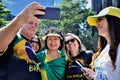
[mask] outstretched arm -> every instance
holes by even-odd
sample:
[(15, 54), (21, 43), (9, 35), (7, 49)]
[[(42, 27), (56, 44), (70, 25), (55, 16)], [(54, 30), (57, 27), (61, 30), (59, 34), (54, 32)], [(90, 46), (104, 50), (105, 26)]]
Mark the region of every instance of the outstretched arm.
[(3, 52), (5, 49), (10, 43), (14, 38), (16, 34), (19, 30), (22, 25), (27, 22), (31, 20), (40, 20), (38, 18), (33, 15), (37, 15), (35, 14), (40, 15), (44, 15), (45, 14), (42, 10), (46, 9), (45, 8), (44, 6), (38, 5), (40, 4), (36, 2), (32, 2), (32, 3), (26, 6), (23, 10), (23, 11), (20, 12), (8, 25), (0, 29), (0, 52)]

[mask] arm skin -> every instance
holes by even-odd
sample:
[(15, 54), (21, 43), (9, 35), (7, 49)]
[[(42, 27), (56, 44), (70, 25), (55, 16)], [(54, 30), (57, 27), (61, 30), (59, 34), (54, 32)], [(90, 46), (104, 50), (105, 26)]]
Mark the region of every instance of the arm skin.
[(30, 20), (40, 20), (33, 15), (39, 14), (37, 15), (43, 15), (46, 13), (42, 11), (39, 10), (43, 10), (47, 8), (45, 7), (40, 5), (36, 2), (32, 2), (32, 3), (26, 6), (23, 10), (23, 11), (20, 12), (8, 25), (0, 29), (0, 52), (3, 52), (11, 42), (14, 38), (17, 33), (22, 25), (26, 22), (28, 22)]

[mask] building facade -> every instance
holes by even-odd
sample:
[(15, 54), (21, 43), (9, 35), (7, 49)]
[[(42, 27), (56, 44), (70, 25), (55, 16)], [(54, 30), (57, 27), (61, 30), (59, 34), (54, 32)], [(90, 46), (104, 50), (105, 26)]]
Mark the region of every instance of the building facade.
[(92, 10), (96, 12), (97, 13), (104, 8), (110, 6), (114, 6), (120, 8), (120, 0), (91, 0)]

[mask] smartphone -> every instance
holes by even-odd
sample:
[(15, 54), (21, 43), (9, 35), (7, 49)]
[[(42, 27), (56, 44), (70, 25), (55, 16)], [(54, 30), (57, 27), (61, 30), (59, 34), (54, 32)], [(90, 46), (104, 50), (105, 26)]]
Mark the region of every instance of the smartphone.
[(81, 63), (76, 60), (75, 62), (82, 68), (84, 68)]
[(84, 68), (82, 64), (78, 61), (77, 60), (75, 61), (80, 67), (81, 68), (86, 72), (87, 72)]
[(46, 19), (59, 20), (60, 18), (60, 8), (49, 7), (45, 7), (47, 8), (43, 11), (45, 11), (45, 15), (35, 15), (37, 18), (42, 19)]
[(89, 72), (85, 70), (81, 63), (76, 60), (75, 62), (84, 70), (84, 72), (88, 74), (89, 76), (89, 77), (93, 78), (93, 77)]

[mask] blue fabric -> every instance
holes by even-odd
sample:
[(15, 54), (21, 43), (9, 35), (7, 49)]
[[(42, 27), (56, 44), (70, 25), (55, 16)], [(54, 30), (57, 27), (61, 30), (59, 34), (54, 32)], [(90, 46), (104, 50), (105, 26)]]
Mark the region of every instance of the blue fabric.
[(82, 74), (81, 68), (77, 65), (75, 61), (69, 63), (66, 71), (67, 75), (66, 76), (67, 80), (77, 80), (75, 79), (79, 80), (83, 80), (84, 78), (84, 76)]
[(25, 45), (26, 50), (28, 57), (32, 60), (36, 61), (37, 63), (37, 59), (36, 54), (33, 50), (29, 43), (27, 42)]
[(72, 60), (67, 62), (66, 73), (66, 80), (86, 80), (86, 79), (83, 75), (81, 69), (81, 67), (75, 62), (76, 60), (80, 62), (80, 63), (83, 62), (85, 62), (81, 64), (84, 65), (82, 66), (89, 67), (90, 62), (91, 64), (92, 58), (92, 54), (94, 53), (87, 53), (84, 51), (82, 52), (76, 56), (72, 58)]

